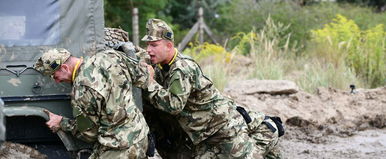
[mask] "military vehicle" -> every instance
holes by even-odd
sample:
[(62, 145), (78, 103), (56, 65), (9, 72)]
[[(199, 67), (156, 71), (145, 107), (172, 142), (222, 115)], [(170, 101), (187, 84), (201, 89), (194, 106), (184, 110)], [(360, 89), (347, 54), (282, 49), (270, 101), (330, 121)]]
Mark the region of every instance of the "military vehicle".
[[(20, 143), (35, 148), (50, 158), (80, 158), (88, 152), (91, 145), (76, 139), (70, 134), (60, 131), (56, 133), (52, 133), (45, 124), (49, 117), (42, 111), (45, 109), (57, 114), (72, 118), (72, 110), (70, 104), (70, 94), (71, 87), (67, 84), (58, 84), (48, 77), (43, 76), (32, 67), (34, 63), (42, 53), (43, 50), (56, 47), (61, 48), (66, 48), (76, 56), (89, 56), (104, 48), (104, 13), (102, 0), (70, 0), (64, 1), (50, 0), (40, 1), (20, 0), (16, 1), (12, 0), (1, 0), (0, 5), (0, 97), (4, 102), (3, 111), (0, 111), (0, 138), (4, 141), (4, 134), (6, 143)], [(5, 126), (1, 126), (4, 121)]]

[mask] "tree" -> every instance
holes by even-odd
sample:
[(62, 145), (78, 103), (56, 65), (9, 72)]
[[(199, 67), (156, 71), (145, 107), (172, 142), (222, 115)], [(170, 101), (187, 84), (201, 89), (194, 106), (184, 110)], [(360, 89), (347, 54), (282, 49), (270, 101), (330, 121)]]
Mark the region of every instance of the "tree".
[(168, 4), (168, 5), (164, 11), (164, 14), (169, 15), (173, 17), (173, 23), (181, 25), (181, 29), (188, 29), (192, 27), (197, 20), (198, 8), (202, 7), (204, 10), (204, 15), (206, 22), (210, 25), (213, 20), (219, 16), (218, 9), (223, 5), (232, 0), (175, 0)]
[[(150, 18), (158, 18), (163, 20), (170, 24), (172, 28), (176, 34), (175, 39), (177, 40), (182, 38), (184, 33), (192, 27), (197, 20), (197, 13), (199, 7), (203, 7), (205, 19), (206, 23), (210, 26), (218, 16), (218, 9), (223, 5), (232, 0), (105, 0), (105, 16), (106, 26), (111, 27), (119, 27), (129, 32), (129, 36), (131, 36), (132, 28), (132, 9), (136, 7), (139, 11), (139, 24), (140, 38), (146, 33), (146, 27), (145, 29), (146, 21)], [(185, 30), (185, 32), (181, 32), (181, 30)]]
[(386, 1), (384, 0), (337, 0), (337, 2), (344, 3), (355, 3), (361, 5), (366, 5), (375, 7), (378, 11), (382, 12), (386, 10)]
[(160, 18), (169, 22), (171, 18), (169, 18), (162, 13), (167, 4), (173, 0), (104, 0), (105, 14), (105, 25), (109, 27), (114, 27), (121, 28), (129, 32), (129, 35), (131, 35), (132, 27), (132, 12), (133, 8), (138, 8), (139, 12), (139, 21), (140, 37), (146, 33), (146, 27), (145, 29), (146, 21), (150, 18)]

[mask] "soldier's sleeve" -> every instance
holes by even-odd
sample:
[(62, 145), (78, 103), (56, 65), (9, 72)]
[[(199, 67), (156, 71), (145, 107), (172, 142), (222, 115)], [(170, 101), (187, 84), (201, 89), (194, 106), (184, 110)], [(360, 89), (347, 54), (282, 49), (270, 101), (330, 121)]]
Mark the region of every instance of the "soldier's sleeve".
[(70, 120), (67, 118), (63, 118), (61, 124), (61, 129), (67, 131), (71, 131), (73, 135), (83, 140), (91, 142), (96, 140), (97, 134), (97, 125), (95, 124), (99, 117), (99, 113), (97, 113), (101, 106), (101, 102), (103, 97), (96, 91), (89, 87), (85, 86), (77, 87), (74, 96), (73, 108), (73, 112), (74, 120)]
[(137, 57), (138, 57), (140, 62), (144, 62), (150, 65), (151, 65), (150, 57), (147, 52), (147, 51), (137, 46), (135, 47), (136, 53), (135, 53)]
[(75, 123), (74, 120), (72, 120), (66, 117), (63, 117), (60, 123), (60, 126), (61, 130), (66, 131), (70, 131), (71, 133), (72, 129), (73, 131), (75, 127)]
[(181, 112), (184, 108), (189, 97), (192, 86), (189, 80), (181, 71), (177, 70), (172, 74), (172, 75), (170, 79), (169, 84), (167, 88), (165, 88), (156, 82), (150, 83), (147, 89), (148, 93), (148, 97), (151, 103), (158, 109), (162, 110), (171, 114), (177, 114)]
[(132, 84), (137, 87), (144, 89), (146, 89), (148, 87), (149, 79), (149, 72), (146, 66), (144, 66), (140, 64), (136, 64), (130, 61), (128, 62), (131, 62), (129, 69), (131, 78), (132, 80)]

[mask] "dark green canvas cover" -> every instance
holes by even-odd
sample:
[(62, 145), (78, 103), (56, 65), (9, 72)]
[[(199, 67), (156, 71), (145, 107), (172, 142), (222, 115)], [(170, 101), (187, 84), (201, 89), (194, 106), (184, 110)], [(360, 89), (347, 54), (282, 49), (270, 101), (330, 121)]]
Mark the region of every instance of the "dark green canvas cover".
[(75, 56), (83, 56), (93, 54), (99, 47), (103, 46), (103, 38), (104, 34), (103, 29), (104, 25), (103, 14), (103, 0), (46, 0), (42, 1), (26, 0), (0, 0), (0, 68), (4, 69), (9, 65), (25, 65), (30, 68), (43, 50), (49, 47), (62, 47), (67, 49), (72, 52)]
[(4, 104), (1, 98), (0, 99), (0, 147), (1, 145), (5, 140), (5, 136), (6, 128), (4, 123), (5, 123), (4, 117), (5, 118), (3, 111), (4, 107)]
[(17, 100), (21, 100), (30, 96), (53, 94), (68, 94), (70, 89), (67, 84), (57, 84), (48, 77), (42, 76), (36, 71), (32, 67), (35, 62), (44, 51), (49, 48), (66, 48), (75, 56), (89, 56), (104, 47), (104, 25), (103, 0), (45, 0), (41, 1), (21, 0), (0, 0), (0, 80), (3, 81), (0, 85), (0, 97), (2, 97), (7, 106), (10, 97), (24, 97)]
[[(58, 137), (63, 143), (68, 151), (75, 151), (88, 146), (81, 144), (70, 135), (60, 132), (56, 135), (49, 131), (44, 122), (47, 118), (46, 114), (41, 110), (46, 109), (54, 113), (72, 118), (72, 112), (70, 104), (70, 92), (71, 88), (69, 84), (56, 84), (50, 77), (44, 76), (34, 70), (32, 66), (42, 53), (49, 48), (66, 48), (75, 56), (89, 56), (104, 48), (104, 13), (102, 0), (0, 0), (0, 97), (4, 102), (4, 114), (7, 118), (6, 127), (7, 128), (6, 141), (28, 142), (32, 143), (45, 142), (56, 142)], [(1, 132), (1, 123), (0, 126), (0, 137), (5, 134)]]

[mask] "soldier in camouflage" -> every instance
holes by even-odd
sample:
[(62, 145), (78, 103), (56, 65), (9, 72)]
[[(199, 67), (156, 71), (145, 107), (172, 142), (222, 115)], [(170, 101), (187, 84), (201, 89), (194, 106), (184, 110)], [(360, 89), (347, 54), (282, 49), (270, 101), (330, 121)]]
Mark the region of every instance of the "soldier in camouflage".
[[(189, 149), (192, 145), (191, 142), (187, 142), (188, 138), (175, 119), (172, 118), (170, 114), (156, 110), (146, 101), (142, 101), (143, 109), (143, 113), (148, 124), (150, 128), (151, 135), (155, 141), (153, 144), (157, 146), (157, 150), (154, 151), (154, 156), (160, 158), (160, 156), (167, 158), (177, 158), (181, 159), (185, 157), (190, 159), (191, 150)], [(145, 50), (137, 46), (130, 42), (128, 37), (128, 33), (122, 29), (114, 28), (104, 28), (105, 36), (105, 48), (112, 48), (124, 52), (126, 56), (139, 60), (139, 63), (145, 62), (143, 63), (151, 64), (150, 57)]]
[(173, 115), (194, 145), (194, 158), (281, 158), (277, 146), (279, 134), (278, 128), (281, 127), (281, 123), (276, 123), (269, 117), (261, 113), (246, 111), (231, 100), (223, 96), (214, 86), (210, 79), (205, 76), (197, 63), (190, 58), (181, 54), (174, 47), (174, 35), (172, 30), (164, 21), (157, 19), (150, 19), (147, 23), (147, 33), (142, 40), (147, 42), (147, 51), (150, 56), (150, 60), (152, 64), (156, 64), (155, 68), (149, 65), (147, 66), (150, 73), (150, 80), (146, 90), (148, 99), (155, 108)]
[(71, 56), (70, 52), (64, 49), (51, 49), (43, 53), (34, 66), (34, 68), (45, 75), (50, 75), (57, 82), (65, 82), (72, 83), (71, 103), (73, 108), (74, 121), (67, 118), (45, 111), (49, 114), (50, 120), (46, 123), (53, 132), (60, 130), (73, 132), (72, 134), (88, 142), (94, 143), (93, 153), (89, 158), (146, 158), (146, 151), (148, 147), (148, 133), (149, 129), (143, 116), (134, 101), (132, 91), (133, 85), (141, 87), (148, 84), (148, 71), (145, 67), (141, 67), (134, 62), (130, 60), (122, 53), (114, 50), (107, 50), (84, 59)]

